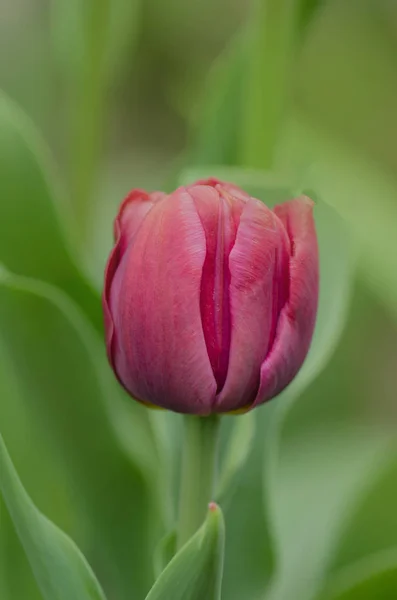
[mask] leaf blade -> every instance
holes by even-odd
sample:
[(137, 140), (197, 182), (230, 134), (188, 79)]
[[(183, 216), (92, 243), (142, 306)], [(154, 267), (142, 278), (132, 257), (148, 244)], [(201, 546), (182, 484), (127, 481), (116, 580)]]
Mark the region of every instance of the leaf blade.
[(35, 576), (43, 595), (46, 600), (69, 600), (73, 597), (77, 600), (106, 600), (102, 590), (86, 560), (71, 539), (40, 513), (36, 508), (27, 494), (14, 468), (1, 435), (0, 436), (0, 488), (5, 502), (28, 558)]
[(175, 556), (162, 573), (147, 596), (146, 600), (166, 600), (170, 598), (174, 600), (201, 600), (205, 598), (209, 600), (220, 600), (223, 569), (224, 539), (224, 523), (221, 510), (216, 504), (210, 504), (206, 520), (200, 529)]

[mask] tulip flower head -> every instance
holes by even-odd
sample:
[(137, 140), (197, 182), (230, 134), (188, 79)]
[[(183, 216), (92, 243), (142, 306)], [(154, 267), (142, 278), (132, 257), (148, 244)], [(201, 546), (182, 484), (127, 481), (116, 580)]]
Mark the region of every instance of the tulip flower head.
[(108, 358), (121, 384), (136, 400), (179, 412), (201, 415), (230, 412), (254, 407), (278, 395), (295, 377), (307, 354), (314, 329), (318, 297), (318, 253), (312, 201), (304, 195), (271, 209), (233, 185), (210, 179), (179, 188), (169, 195), (159, 192), (149, 194), (141, 190), (133, 190), (122, 203), (115, 224), (115, 243), (106, 268), (103, 300)]

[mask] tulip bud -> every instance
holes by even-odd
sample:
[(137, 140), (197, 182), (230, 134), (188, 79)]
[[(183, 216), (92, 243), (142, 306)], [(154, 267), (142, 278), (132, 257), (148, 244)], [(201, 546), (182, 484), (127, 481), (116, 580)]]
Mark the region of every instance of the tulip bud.
[(318, 296), (318, 253), (311, 199), (302, 196), (270, 209), (235, 186), (211, 179), (180, 188), (169, 195), (158, 192), (149, 194), (141, 190), (133, 190), (122, 204), (115, 222), (115, 243), (107, 265), (103, 298), (108, 358), (121, 384), (137, 400), (178, 412), (203, 415), (249, 409), (278, 395), (297, 374), (308, 352), (314, 328)]

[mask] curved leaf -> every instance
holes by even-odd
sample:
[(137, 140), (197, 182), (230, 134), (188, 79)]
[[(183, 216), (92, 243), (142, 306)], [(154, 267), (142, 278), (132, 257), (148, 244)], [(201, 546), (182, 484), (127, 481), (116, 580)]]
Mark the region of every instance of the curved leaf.
[(199, 530), (175, 556), (162, 573), (147, 596), (146, 600), (194, 600), (220, 600), (223, 569), (224, 539), (224, 525), (222, 513), (219, 507), (214, 504), (210, 504), (206, 520)]
[[(124, 397), (107, 364), (102, 345), (84, 317), (64, 294), (46, 284), (2, 273), (0, 280), (0, 332), (11, 362), (18, 368), (18, 390), (23, 398), (30, 428), (39, 435), (47, 452), (58, 459), (65, 484), (73, 495), (80, 526), (84, 525), (84, 550), (93, 565), (98, 565), (105, 590), (109, 587), (122, 598), (130, 598), (131, 591), (143, 597), (152, 581), (151, 556), (162, 521), (159, 504), (165, 497), (159, 490), (163, 482), (160, 473), (163, 458), (158, 454), (157, 439), (153, 431), (148, 409)], [(5, 435), (10, 436), (15, 424), (10, 419), (0, 425)], [(137, 567), (132, 571), (131, 562)]]
[(177, 534), (176, 529), (173, 529), (162, 538), (158, 544), (155, 550), (154, 557), (154, 571), (156, 579), (157, 579), (172, 559), (176, 553), (177, 545)]
[[(51, 13), (53, 45), (55, 50), (55, 54), (68, 78), (75, 76), (80, 72), (82, 58), (85, 54), (90, 32), (92, 15), (88, 2), (83, 4), (78, 0), (71, 0), (66, 3), (61, 0), (52, 0)], [(105, 1), (108, 5), (106, 23), (106, 28), (104, 32), (105, 76), (108, 80), (114, 79), (115, 75), (119, 73), (120, 69), (130, 57), (131, 46), (136, 42), (139, 24), (140, 0), (131, 0), (127, 3), (122, 0)], [(93, 10), (98, 9), (98, 3), (94, 1), (91, 6)], [(69, 43), (72, 38), (74, 43)]]
[[(54, 452), (49, 452), (41, 434), (33, 427), (22, 398), (19, 392), (19, 378), (14, 366), (0, 338), (0, 430), (4, 435), (4, 441), (13, 457), (14, 464), (24, 482), (25, 487), (30, 493), (36, 505), (39, 505), (44, 513), (55, 518), (58, 526), (64, 530), (75, 530), (76, 514), (73, 502), (68, 492), (60, 463)], [(0, 494), (0, 578), (7, 590), (1, 590), (0, 599), (28, 598), (32, 600), (42, 600), (32, 573), (31, 569)]]
[(397, 549), (395, 548), (388, 551), (372, 555), (344, 569), (334, 577), (332, 581), (319, 596), (317, 600), (373, 600), (376, 598), (380, 600), (394, 600), (396, 595), (397, 583)]
[(2, 199), (0, 203), (0, 262), (15, 273), (47, 281), (63, 289), (81, 306), (98, 330), (102, 331), (102, 314), (98, 295), (82, 273), (71, 246), (65, 236), (64, 225), (69, 223), (66, 213), (66, 205), (62, 205), (60, 197), (60, 187), (54, 175), (54, 169), (47, 149), (27, 117), (3, 94), (0, 94), (0, 195)]
[[(280, 418), (270, 438), (272, 444), (268, 449), (265, 483), (276, 549), (277, 567), (270, 591), (265, 597), (272, 600), (294, 596), (309, 600), (314, 597), (332, 572), (367, 552), (386, 547), (373, 545), (376, 539), (383, 538), (383, 544), (391, 542), (393, 527), (390, 536), (385, 536), (377, 529), (386, 529), (378, 515), (373, 515), (373, 522), (367, 527), (368, 511), (359, 510), (377, 478), (395, 453), (394, 434), (370, 413), (366, 413), (363, 407), (373, 401), (371, 383), (375, 373), (368, 349), (373, 341), (373, 332), (367, 325), (375, 315), (379, 315), (379, 307), (369, 296), (368, 305), (363, 311), (364, 291), (358, 288), (341, 344), (322, 373), (298, 401), (287, 404), (285, 411), (275, 403)], [(383, 506), (391, 516), (393, 502), (385, 497)]]
[(46, 600), (69, 600), (73, 598), (77, 600), (104, 600), (105, 597), (91, 569), (76, 545), (61, 531), (38, 511), (24, 489), (17, 475), (0, 434), (0, 488), (4, 499), (43, 595)]
[(395, 509), (397, 498), (397, 448), (394, 442), (383, 462), (373, 474), (372, 478), (362, 492), (353, 512), (345, 520), (344, 527), (334, 552), (331, 568), (331, 578), (336, 573), (349, 569), (349, 565), (359, 563), (373, 556), (387, 555), (396, 544), (397, 538), (397, 524), (395, 518)]

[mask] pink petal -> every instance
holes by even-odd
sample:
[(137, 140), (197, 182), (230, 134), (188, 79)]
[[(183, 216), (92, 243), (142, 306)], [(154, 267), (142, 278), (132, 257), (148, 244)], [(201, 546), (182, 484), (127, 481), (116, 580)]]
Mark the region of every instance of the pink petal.
[(251, 199), (245, 204), (240, 220), (235, 243), (229, 258), (230, 278), (230, 306), (232, 330), (228, 373), (224, 387), (216, 399), (216, 409), (221, 412), (232, 411), (252, 403), (258, 391), (260, 367), (268, 352), (275, 330), (275, 321), (288, 292), (288, 274), (289, 242), (285, 229), (278, 217), (259, 200)]
[(193, 186), (188, 186), (191, 187), (201, 185), (206, 185), (217, 189), (220, 194), (223, 190), (236, 199), (246, 202), (251, 198), (247, 193), (237, 186), (233, 184), (226, 182), (221, 181), (213, 177), (211, 178), (198, 180)]
[(119, 251), (123, 253), (131, 239), (138, 229), (147, 214), (151, 209), (155, 203), (166, 197), (166, 194), (159, 192), (154, 192), (149, 194), (143, 190), (139, 189), (135, 189), (129, 193), (120, 206), (119, 211), (114, 224), (114, 231), (115, 239), (120, 243)]
[(110, 309), (114, 322), (113, 364), (120, 380), (130, 393), (138, 399), (180, 412), (200, 414), (210, 413), (216, 390), (216, 385), (206, 348), (200, 314), (200, 290), (202, 271), (206, 252), (205, 235), (191, 196), (183, 189), (179, 189), (170, 196), (156, 203), (147, 215), (123, 257), (114, 277), (110, 292)]
[(261, 367), (261, 380), (259, 390), (253, 406), (260, 404), (280, 393), (291, 381), (299, 370), (308, 352), (314, 329), (318, 299), (318, 249), (313, 214), (313, 202), (308, 198), (303, 196), (274, 208), (275, 212), (283, 223), (288, 233), (291, 243), (292, 254), (290, 262), (290, 282), (289, 299), (282, 311), (279, 320), (275, 340), (272, 348)]
[(114, 232), (115, 244), (110, 254), (105, 271), (105, 281), (102, 302), (104, 314), (106, 342), (107, 354), (110, 362), (114, 368), (112, 356), (112, 344), (114, 332), (114, 326), (113, 321), (109, 307), (109, 300), (110, 290), (114, 276), (124, 253), (137, 230), (150, 210), (156, 202), (166, 196), (161, 192), (156, 192), (149, 194), (143, 190), (139, 189), (134, 189), (128, 195), (121, 204), (114, 223)]
[(230, 195), (218, 192), (218, 186), (212, 187), (203, 184), (189, 187), (188, 190), (194, 200), (206, 237), (206, 258), (204, 264), (201, 283), (201, 315), (207, 350), (215, 378), (217, 382), (218, 390), (222, 389), (225, 381), (228, 368), (231, 332), (230, 323), (229, 288), (230, 274), (228, 265), (230, 252), (234, 243), (243, 203), (230, 197)]

